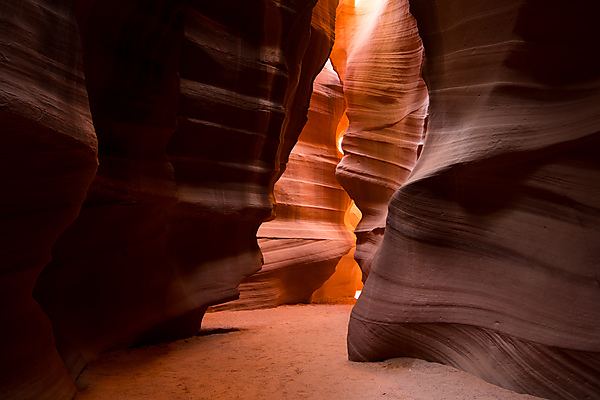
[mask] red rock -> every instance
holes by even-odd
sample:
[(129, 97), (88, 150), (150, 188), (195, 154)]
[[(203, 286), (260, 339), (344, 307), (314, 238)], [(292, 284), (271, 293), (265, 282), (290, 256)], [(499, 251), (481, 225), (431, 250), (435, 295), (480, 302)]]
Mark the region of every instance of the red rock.
[(600, 61), (596, 52), (599, 35), (594, 17), (599, 11), (597, 3), (538, 2), (530, 1), (474, 2), (414, 1), (411, 5), (423, 40), (427, 58), (425, 72), (431, 98), (430, 118), (424, 150), (411, 176), (391, 199), (385, 236), (364, 289), (352, 313), (348, 335), (349, 357), (354, 360), (375, 360), (398, 356), (414, 356), (451, 365), (511, 390), (554, 399), (596, 398), (600, 396), (600, 296), (597, 272), (600, 247), (599, 201)]
[[(29, 2), (2, 15), (3, 44), (1, 134), (3, 173), (0, 183), (15, 193), (3, 200), (3, 253), (2, 287), (15, 289), (3, 291), (2, 310), (10, 329), (3, 332), (1, 341), (10, 347), (0, 357), (2, 366), (11, 370), (1, 377), (0, 390), (14, 398), (72, 398), (75, 389), (67, 374), (75, 378), (87, 362), (106, 349), (195, 334), (207, 306), (236, 297), (238, 283), (261, 266), (255, 230), (272, 214), (271, 191), (305, 122), (312, 82), (327, 58), (332, 43), (335, 2), (268, 3), (264, 5), (198, 2), (185, 7), (181, 1), (123, 2), (112, 1), (76, 1), (74, 11), (71, 6)], [(35, 283), (34, 295), (53, 325), (56, 349), (48, 321), (30, 295)]]
[(86, 84), (99, 150), (99, 167), (77, 219), (59, 238), (52, 248), (52, 262), (42, 271), (33, 294), (52, 321), (58, 349), (73, 378), (99, 353), (114, 346), (131, 344), (145, 329), (165, 319), (166, 292), (175, 275), (168, 263), (166, 241), (166, 216), (175, 203), (177, 197), (172, 168), (166, 154), (166, 143), (177, 126), (176, 114), (179, 96), (178, 64), (183, 36), (183, 13), (176, 3), (162, 2), (145, 4), (105, 1), (101, 2), (76, 2), (75, 13), (81, 37)]
[(77, 27), (72, 15), (72, 6), (44, 1), (27, 1), (3, 5), (0, 15), (0, 189), (0, 260), (0, 399), (68, 399), (74, 396), (75, 388), (56, 349), (50, 322), (31, 295), (39, 274), (51, 258), (50, 249), (60, 233), (76, 218), (96, 169), (96, 144), (83, 77)]
[(364, 0), (355, 7), (353, 2), (346, 2), (340, 8), (337, 29), (340, 39), (332, 51), (332, 59), (342, 78), (345, 96), (348, 104), (347, 113), (349, 124), (342, 143), (345, 156), (337, 168), (337, 178), (362, 212), (362, 218), (355, 231), (357, 242), (355, 257), (363, 272), (363, 281), (368, 277), (372, 259), (383, 237), (388, 203), (393, 194), (408, 177), (417, 159), (417, 147), (422, 140), (427, 106), (427, 90), (421, 77), (422, 46), (414, 20), (405, 1), (386, 1)]
[[(256, 241), (256, 232), (261, 222), (271, 217), (273, 186), (285, 169), (289, 155), (306, 121), (313, 80), (323, 66), (333, 43), (333, 28), (336, 2), (323, 0), (301, 12), (272, 4), (262, 11), (251, 5), (237, 16), (239, 38), (223, 44), (221, 37), (223, 32), (201, 19), (190, 29), (183, 56), (189, 69), (182, 70), (182, 100), (180, 106), (180, 127), (171, 140), (168, 148), (174, 165), (180, 200), (170, 217), (170, 233), (171, 253), (180, 275), (193, 277), (182, 281), (186, 293), (199, 293), (203, 304), (212, 305), (235, 299), (240, 295), (237, 287), (242, 279), (261, 269), (262, 255)], [(255, 37), (245, 37), (250, 12), (259, 14), (253, 21), (255, 32), (261, 32), (258, 42)], [(229, 7), (222, 7), (215, 15), (214, 23), (231, 18)], [(238, 61), (234, 71), (223, 71), (221, 65), (234, 54)], [(196, 66), (203, 63), (201, 55), (209, 47), (210, 62), (205, 61), (203, 70)], [(206, 132), (210, 137), (197, 135), (201, 131)], [(243, 48), (238, 45), (240, 38), (245, 42)], [(269, 302), (267, 295), (259, 303)]]
[[(337, 127), (345, 108), (345, 103), (339, 78), (328, 62), (314, 82), (307, 122), (299, 137), (296, 145), (291, 152), (285, 171), (274, 187), (275, 207), (275, 219), (262, 224), (257, 233), (259, 243), (264, 259), (264, 266), (260, 271), (244, 280), (239, 288), (241, 295), (239, 300), (217, 306), (214, 310), (272, 307), (283, 304), (310, 303), (313, 294), (334, 272), (339, 261), (355, 244), (350, 232), (344, 224), (345, 215), (351, 200), (335, 179), (335, 168), (341, 158), (336, 141)], [(354, 285), (349, 282), (345, 295), (354, 296)], [(325, 292), (320, 297), (328, 297)]]

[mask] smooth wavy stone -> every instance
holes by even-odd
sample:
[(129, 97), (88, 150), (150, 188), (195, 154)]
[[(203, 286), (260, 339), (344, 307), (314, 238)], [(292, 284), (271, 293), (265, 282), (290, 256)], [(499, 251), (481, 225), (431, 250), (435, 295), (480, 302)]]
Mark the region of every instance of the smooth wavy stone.
[(83, 63), (90, 108), (97, 137), (99, 167), (77, 218), (62, 234), (53, 246), (52, 260), (41, 274), (34, 291), (34, 296), (52, 321), (58, 350), (74, 380), (86, 364), (104, 350), (120, 345), (128, 345), (148, 327), (164, 319), (165, 286), (174, 279), (174, 273), (168, 266), (165, 239), (165, 216), (177, 199), (172, 168), (166, 156), (166, 142), (176, 127), (176, 109), (179, 92), (178, 62), (183, 33), (182, 14), (176, 3), (166, 2), (143, 4), (108, 1), (91, 3), (75, 2), (75, 12), (83, 49)]
[[(190, 68), (182, 72), (182, 96), (179, 113), (180, 127), (169, 142), (169, 153), (175, 169), (175, 176), (179, 188), (184, 188), (186, 196), (181, 197), (170, 218), (170, 240), (173, 245), (172, 253), (178, 270), (185, 274), (194, 267), (215, 284), (200, 291), (203, 296), (214, 293), (205, 304), (216, 304), (236, 298), (239, 294), (237, 287), (240, 281), (260, 269), (262, 256), (256, 241), (256, 231), (261, 223), (272, 216), (273, 185), (285, 168), (291, 149), (304, 125), (313, 80), (325, 62), (332, 43), (335, 2), (321, 0), (310, 13), (312, 5), (303, 11), (299, 3), (297, 9), (284, 7), (278, 3), (268, 4), (264, 11), (248, 4), (246, 11), (233, 19), (241, 21), (238, 34), (245, 45), (240, 47), (237, 39), (224, 43), (222, 38), (228, 33), (222, 22), (231, 18), (228, 9), (204, 5), (209, 11), (212, 21), (207, 22), (204, 16), (193, 22), (186, 39), (184, 54), (189, 66), (202, 64), (203, 68)], [(223, 257), (233, 251), (248, 254), (248, 258), (230, 265), (227, 272), (223, 267)], [(199, 236), (220, 234), (221, 245), (211, 240), (204, 251), (198, 251)], [(262, 37), (245, 36), (250, 20), (265, 26)], [(231, 220), (228, 230), (206, 229), (217, 222), (220, 217)], [(223, 62), (234, 59), (234, 68), (222, 69)], [(199, 254), (216, 253), (204, 262)], [(223, 281), (236, 283), (222, 291)], [(247, 20), (252, 13), (258, 13), (261, 18)]]
[(264, 265), (260, 271), (244, 280), (239, 287), (240, 295), (239, 300), (211, 307), (212, 312), (229, 309), (253, 309), (273, 307), (286, 304), (310, 303), (313, 299), (313, 295), (334, 273), (341, 258), (349, 252), (351, 245), (348, 241), (327, 239), (278, 238), (274, 239), (260, 238), (258, 242), (264, 257)]
[[(351, 250), (355, 241), (343, 222), (351, 200), (336, 180), (335, 169), (341, 157), (336, 144), (337, 127), (345, 108), (345, 104), (339, 78), (328, 62), (314, 81), (307, 123), (289, 157), (286, 169), (274, 188), (275, 208), (275, 219), (261, 225), (257, 233), (264, 263), (261, 271), (245, 279), (240, 286), (240, 299), (220, 306), (213, 307), (212, 310), (274, 307), (282, 304), (309, 303), (315, 290), (322, 287), (335, 271), (340, 259)], [(346, 292), (353, 291), (355, 285), (349, 280)], [(322, 293), (321, 297), (327, 297), (328, 293)]]
[(332, 59), (341, 77), (348, 106), (346, 111), (349, 123), (342, 142), (344, 157), (338, 166), (336, 173), (338, 180), (362, 212), (362, 219), (356, 228), (357, 246), (355, 257), (363, 272), (363, 282), (368, 277), (373, 257), (383, 237), (388, 203), (395, 191), (406, 181), (417, 159), (417, 149), (423, 138), (425, 118), (427, 114), (427, 91), (421, 76), (422, 46), (415, 23), (406, 1), (363, 1), (356, 7), (350, 2), (344, 3), (339, 10), (337, 31), (339, 39), (332, 52)]
[(350, 359), (371, 360), (400, 356), (415, 356), (456, 366), (511, 390), (552, 399), (597, 398), (600, 394), (600, 293), (598, 289), (600, 169), (597, 155), (600, 151), (600, 119), (596, 105), (600, 103), (600, 77), (597, 58), (590, 56), (599, 36), (591, 16), (598, 13), (598, 4), (537, 3), (510, 1), (483, 4), (472, 1), (457, 3), (430, 1), (411, 5), (423, 38), (427, 59), (425, 75), (430, 86), (431, 104), (428, 130), (423, 152), (410, 178), (390, 200), (387, 228), (366, 285), (352, 313), (348, 338)]
[[(418, 358), (443, 363), (476, 375), (487, 381), (519, 393), (534, 393), (541, 398), (574, 399), (595, 398), (599, 388), (596, 374), (600, 367), (600, 359), (597, 355), (558, 347), (542, 346), (537, 343), (504, 335), (494, 330), (466, 325), (429, 323), (425, 324), (377, 325), (354, 318), (350, 322), (349, 328), (352, 335), (358, 335), (372, 343), (382, 352), (374, 355), (370, 349), (362, 348), (362, 343), (354, 342), (357, 346), (351, 350), (355, 356), (354, 361), (367, 361), (382, 360), (391, 357), (405, 357), (407, 353)], [(359, 354), (363, 351), (369, 352), (369, 360), (361, 359)]]
[[(99, 353), (113, 347), (153, 342), (194, 334), (208, 305), (236, 298), (239, 281), (260, 268), (261, 257), (256, 240), (256, 229), (271, 213), (271, 191), (281, 163), (288, 159), (283, 150), (288, 128), (301, 130), (302, 120), (297, 95), (309, 93), (313, 79), (326, 60), (330, 45), (326, 23), (311, 27), (313, 2), (251, 4), (209, 3), (158, 2), (122, 4), (115, 1), (88, 3), (76, 2), (75, 12), (83, 45), (84, 70), (90, 107), (99, 144), (99, 168), (77, 219), (53, 245), (51, 261), (36, 284), (35, 296), (52, 322), (58, 350), (73, 378)], [(311, 29), (316, 36), (309, 41)]]
[(2, 317), (0, 337), (0, 399), (72, 399), (76, 389), (56, 349), (50, 321), (32, 296), (32, 291), (39, 274), (51, 258), (50, 248), (62, 231), (76, 218), (97, 166), (96, 154), (97, 145), (91, 119), (83, 75), (79, 35), (69, 2), (24, 1), (13, 4), (2, 2), (0, 16), (0, 192), (0, 233), (2, 237), (0, 244), (0, 313)]

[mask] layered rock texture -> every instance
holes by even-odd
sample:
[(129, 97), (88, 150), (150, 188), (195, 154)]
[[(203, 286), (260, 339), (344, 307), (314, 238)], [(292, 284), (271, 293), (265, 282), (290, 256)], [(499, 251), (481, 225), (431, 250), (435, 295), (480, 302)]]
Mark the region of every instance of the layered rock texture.
[(76, 23), (70, 16), (71, 8), (48, 1), (14, 3), (3, 0), (0, 4), (0, 230), (0, 351), (0, 399), (23, 399), (27, 398), (54, 399), (72, 397), (75, 393), (75, 387), (54, 345), (51, 323), (31, 294), (39, 274), (50, 260), (50, 248), (60, 234), (77, 216), (97, 167), (96, 153), (97, 147), (83, 75), (79, 36)]
[(189, 2), (164, 0), (155, 2), (80, 1), (66, 2), (25, 1), (15, 5), (2, 3), (0, 91), (0, 147), (2, 195), (2, 332), (0, 398), (39, 399), (69, 399), (76, 393), (72, 380), (89, 361), (108, 348), (195, 334), (208, 305), (236, 298), (238, 282), (261, 267), (261, 256), (256, 239), (257, 227), (272, 214), (272, 189), (305, 122), (313, 80), (326, 61), (332, 44), (336, 1), (250, 2)]
[[(291, 153), (285, 171), (275, 186), (274, 194), (276, 202), (274, 219), (261, 225), (256, 235), (265, 261), (262, 270), (246, 279), (239, 287), (241, 294), (239, 300), (218, 306), (213, 309), (241, 309), (271, 307), (283, 304), (310, 302), (313, 294), (334, 272), (341, 257), (348, 253), (354, 245), (354, 239), (344, 222), (346, 212), (350, 206), (350, 198), (335, 179), (335, 169), (341, 158), (341, 154), (337, 148), (337, 127), (345, 109), (345, 103), (339, 77), (328, 62), (315, 80), (308, 115), (308, 120)], [(349, 279), (346, 296), (354, 296), (355, 285)]]
[(414, 19), (411, 15), (406, 1), (362, 0), (356, 7), (353, 0), (340, 5), (338, 21), (336, 28), (337, 40), (332, 53), (332, 60), (342, 79), (347, 103), (348, 128), (344, 134), (342, 145), (344, 157), (337, 168), (337, 178), (361, 211), (363, 217), (355, 230), (357, 241), (355, 257), (363, 272), (363, 281), (368, 277), (373, 257), (383, 238), (388, 203), (393, 194), (407, 179), (416, 162), (418, 145), (422, 142), (428, 102), (427, 89), (421, 76), (423, 48)]
[[(309, 111), (313, 81), (327, 60), (333, 43), (337, 0), (265, 1), (261, 2), (99, 1), (0, 0), (0, 260), (0, 399), (72, 399), (76, 392), (73, 380), (88, 362), (107, 349), (195, 334), (208, 306), (237, 298), (242, 279), (242, 307), (312, 301), (328, 297), (324, 283), (352, 248), (352, 236), (345, 227), (351, 203), (333, 174), (362, 211), (356, 254), (367, 284), (352, 313), (347, 337), (350, 360), (375, 360), (408, 355), (455, 366), (509, 389), (553, 399), (600, 398), (600, 58), (598, 54), (600, 5), (594, 1), (539, 0), (451, 1), (364, 0), (344, 3), (338, 8), (337, 43), (331, 56), (333, 64), (319, 75)], [(343, 160), (335, 148), (345, 105), (349, 126), (343, 137)], [(429, 90), (429, 119), (423, 153), (416, 162), (427, 116)]]
[(413, 356), (452, 365), (509, 389), (552, 399), (600, 398), (600, 111), (600, 72), (598, 16), (600, 8), (597, 2), (535, 1), (426, 1), (410, 2), (425, 46), (426, 64), (424, 72), (431, 96), (430, 115), (424, 150), (410, 178), (392, 197), (384, 239), (376, 256), (364, 290), (352, 313), (347, 337), (350, 360), (376, 360), (397, 356)]

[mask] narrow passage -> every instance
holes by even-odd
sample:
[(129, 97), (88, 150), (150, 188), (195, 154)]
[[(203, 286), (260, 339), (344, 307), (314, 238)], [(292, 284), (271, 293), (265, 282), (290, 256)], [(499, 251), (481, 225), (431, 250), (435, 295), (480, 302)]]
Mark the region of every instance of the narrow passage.
[(76, 400), (116, 400), (151, 399), (155, 400), (248, 399), (323, 399), (328, 400), (379, 399), (428, 400), (485, 399), (512, 400), (537, 399), (531, 396), (517, 394), (487, 383), (467, 373), (442, 365), (409, 358), (399, 358), (377, 363), (355, 363), (347, 361), (346, 348), (346, 330), (352, 305), (298, 305), (263, 310), (214, 312), (205, 315), (201, 332), (197, 336), (168, 343), (108, 353), (89, 365), (76, 382), (80, 391)]

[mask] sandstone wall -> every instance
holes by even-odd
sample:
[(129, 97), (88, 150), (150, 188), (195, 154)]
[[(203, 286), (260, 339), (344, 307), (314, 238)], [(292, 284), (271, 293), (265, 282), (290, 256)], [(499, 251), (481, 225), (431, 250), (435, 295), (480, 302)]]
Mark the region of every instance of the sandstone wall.
[(75, 12), (81, 39), (86, 83), (95, 131), (98, 139), (98, 170), (77, 218), (59, 238), (52, 248), (52, 262), (42, 271), (33, 295), (52, 321), (57, 347), (74, 379), (87, 363), (103, 350), (130, 342), (146, 328), (165, 318), (165, 300), (166, 284), (176, 278), (167, 261), (165, 217), (178, 199), (172, 169), (166, 154), (166, 144), (177, 125), (176, 113), (179, 96), (178, 64), (183, 37), (184, 24), (181, 4), (163, 1), (154, 3), (108, 1), (104, 2), (75, 2)]
[(600, 254), (600, 175), (600, 58), (597, 53), (599, 34), (595, 18), (600, 10), (595, 2), (538, 1), (450, 2), (432, 0), (410, 2), (427, 52), (425, 74), (431, 97), (429, 124), (423, 152), (410, 178), (391, 198), (385, 236), (363, 292), (352, 313), (348, 337), (349, 357), (353, 360), (376, 360), (397, 356), (412, 356), (445, 363), (475, 374), (491, 382), (516, 391), (554, 399), (597, 398), (600, 394), (600, 293), (597, 288)]
[[(2, 188), (10, 188), (11, 196), (3, 196), (3, 229), (2, 310), (8, 329), (3, 330), (1, 364), (4, 372), (0, 386), (1, 398), (70, 399), (75, 391), (71, 381), (87, 363), (105, 349), (195, 334), (207, 306), (236, 297), (238, 282), (260, 268), (261, 260), (255, 230), (272, 213), (271, 193), (304, 124), (313, 80), (329, 55), (336, 2), (297, 1), (250, 4), (235, 2), (188, 2), (165, 0), (156, 2), (76, 1), (74, 5), (27, 1), (15, 6), (2, 3), (1, 136)], [(32, 290), (48, 319), (31, 296)]]
[(402, 1), (362, 0), (356, 7), (353, 1), (347, 1), (339, 9), (337, 28), (337, 41), (332, 53), (332, 60), (342, 79), (347, 105), (348, 128), (344, 134), (342, 145), (344, 156), (336, 171), (338, 180), (362, 212), (362, 218), (355, 231), (357, 241), (355, 257), (363, 272), (363, 281), (368, 277), (373, 257), (383, 238), (388, 203), (393, 194), (408, 177), (417, 159), (417, 149), (423, 138), (428, 99), (427, 90), (421, 76), (421, 68), (423, 48), (414, 19), (409, 12), (408, 2)]
[[(263, 269), (242, 282), (239, 289), (241, 293), (239, 300), (218, 306), (213, 309), (235, 309), (271, 307), (283, 304), (310, 303), (312, 295), (334, 272), (341, 257), (348, 253), (354, 245), (354, 239), (344, 223), (345, 214), (350, 205), (350, 198), (335, 179), (335, 169), (341, 158), (336, 141), (337, 127), (345, 109), (345, 103), (339, 77), (328, 62), (315, 80), (308, 113), (308, 120), (298, 139), (297, 143), (291, 153), (284, 173), (274, 187), (275, 207), (275, 219), (262, 224), (257, 233), (259, 243), (264, 259)], [(345, 294), (352, 297), (354, 292)]]
[(53, 399), (72, 397), (76, 390), (55, 347), (50, 322), (31, 295), (39, 274), (51, 258), (50, 248), (62, 231), (76, 218), (97, 166), (97, 145), (91, 118), (83, 74), (78, 30), (69, 5), (43, 1), (20, 2), (0, 1), (0, 272), (0, 399), (28, 398)]

